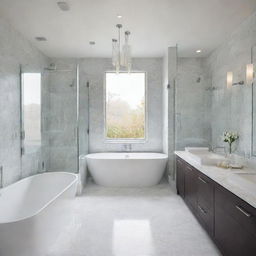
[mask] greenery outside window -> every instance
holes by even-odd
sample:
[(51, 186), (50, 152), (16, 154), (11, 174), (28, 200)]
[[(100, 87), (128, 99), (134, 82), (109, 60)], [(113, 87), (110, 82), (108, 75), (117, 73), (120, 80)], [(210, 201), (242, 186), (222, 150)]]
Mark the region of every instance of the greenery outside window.
[(146, 72), (119, 73), (119, 74), (112, 72), (107, 72), (105, 79), (105, 136), (107, 140), (112, 140), (115, 142), (145, 140), (146, 128)]

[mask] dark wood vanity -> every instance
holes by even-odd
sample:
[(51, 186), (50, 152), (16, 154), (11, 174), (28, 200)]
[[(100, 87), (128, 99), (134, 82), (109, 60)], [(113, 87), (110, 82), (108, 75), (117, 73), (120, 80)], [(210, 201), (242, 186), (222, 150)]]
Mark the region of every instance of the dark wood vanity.
[(176, 179), (177, 192), (184, 200), (187, 205), (216, 244), (224, 256), (256, 256), (256, 209), (214, 181), (176, 155), (176, 170), (177, 174)]

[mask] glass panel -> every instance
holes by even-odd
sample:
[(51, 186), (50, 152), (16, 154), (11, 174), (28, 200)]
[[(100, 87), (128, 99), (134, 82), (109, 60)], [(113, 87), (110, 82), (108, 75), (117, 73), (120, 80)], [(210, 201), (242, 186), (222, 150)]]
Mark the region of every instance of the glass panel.
[[(175, 150), (184, 150), (184, 148), (188, 146), (197, 147), (209, 147), (211, 140), (211, 128), (210, 126), (211, 122), (210, 117), (211, 109), (211, 97), (217, 92), (212, 85), (211, 77), (207, 68), (207, 58), (203, 57), (179, 57), (177, 65), (177, 75), (175, 83)], [(219, 132), (219, 138), (220, 136), (223, 131)], [(169, 92), (173, 92), (170, 89)]]
[(78, 101), (79, 111), (79, 155), (85, 155), (89, 153), (89, 147), (88, 149), (89, 139), (89, 83), (87, 80), (87, 74), (84, 72), (80, 72), (79, 77), (80, 81), (87, 81), (85, 86), (79, 86), (79, 93), (78, 97), (79, 103)]
[(106, 135), (107, 139), (145, 139), (145, 73), (118, 73), (120, 74), (112, 73), (106, 73)]
[[(23, 137), (21, 141), (23, 154), (22, 161), (22, 173), (24, 177), (38, 172), (51, 171), (57, 171), (78, 172), (78, 159), (79, 151), (83, 154), (88, 154), (88, 125), (89, 111), (88, 113), (89, 89), (86, 85), (79, 88), (79, 74), (77, 64), (61, 62), (56, 66), (45, 67), (41, 77), (41, 73), (21, 72), (21, 115), (21, 124)], [(78, 120), (79, 110), (81, 111), (82, 117)], [(81, 78), (85, 80), (85, 74), (81, 74)], [(78, 133), (82, 135), (80, 140)], [(78, 128), (79, 123), (80, 129)]]
[[(253, 136), (252, 137), (252, 155), (255, 156), (256, 156), (256, 91), (255, 87), (256, 85), (255, 80), (255, 76), (254, 76), (253, 80), (254, 79), (252, 87), (252, 91), (253, 97), (252, 96), (253, 106), (253, 111), (252, 124), (253, 122), (252, 132)], [(256, 69), (256, 47), (255, 45), (252, 49), (252, 61), (254, 69), (254, 75), (255, 75)]]
[(77, 116), (78, 93), (77, 82), (77, 73), (75, 64), (68, 64), (59, 62), (55, 70), (46, 69), (44, 73), (45, 78), (48, 78), (48, 87), (44, 96), (44, 102), (48, 101), (48, 106), (43, 108), (43, 113), (44, 127), (43, 131), (44, 137), (44, 153), (45, 169), (48, 171), (57, 171), (78, 172), (78, 139)]
[(34, 152), (41, 146), (41, 73), (23, 73), (22, 76), (22, 89), (23, 87), (22, 103), (23, 115), (22, 119), (23, 123), (23, 146), (25, 153), (29, 153)]

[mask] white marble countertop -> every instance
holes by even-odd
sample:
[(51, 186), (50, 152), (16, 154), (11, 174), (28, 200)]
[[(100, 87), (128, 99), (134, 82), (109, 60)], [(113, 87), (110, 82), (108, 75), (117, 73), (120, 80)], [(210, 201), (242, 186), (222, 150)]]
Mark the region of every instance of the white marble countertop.
[(184, 160), (192, 166), (210, 178), (214, 181), (222, 186), (255, 208), (256, 208), (256, 186), (255, 184), (255, 188), (249, 187), (251, 186), (246, 186), (243, 181), (241, 184), (237, 184), (232, 182), (232, 179), (236, 172), (237, 173), (241, 173), (243, 172), (248, 173), (250, 172), (255, 173), (255, 169), (247, 168), (243, 168), (242, 170), (226, 169), (220, 168), (216, 166), (198, 164), (191, 156), (191, 154), (185, 151), (175, 151), (175, 154)]

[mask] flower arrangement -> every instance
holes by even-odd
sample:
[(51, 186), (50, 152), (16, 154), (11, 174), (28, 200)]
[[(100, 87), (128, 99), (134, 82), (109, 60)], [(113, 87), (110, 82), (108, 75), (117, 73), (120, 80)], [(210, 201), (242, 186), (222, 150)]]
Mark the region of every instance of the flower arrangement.
[(224, 132), (223, 137), (223, 141), (228, 143), (229, 147), (229, 154), (233, 153), (232, 152), (232, 143), (236, 141), (239, 137), (238, 133), (229, 131), (230, 132)]

